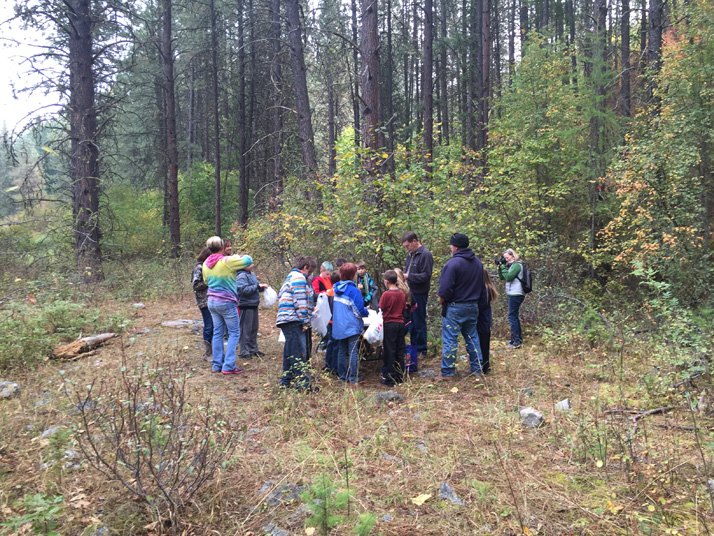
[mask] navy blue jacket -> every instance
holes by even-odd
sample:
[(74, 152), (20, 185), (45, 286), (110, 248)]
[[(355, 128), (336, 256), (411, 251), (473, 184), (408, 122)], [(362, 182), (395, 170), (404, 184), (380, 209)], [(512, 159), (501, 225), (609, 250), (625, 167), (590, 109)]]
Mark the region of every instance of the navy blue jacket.
[(443, 267), (439, 280), (439, 286), (438, 295), (447, 303), (456, 303), (472, 301), (477, 301), (481, 306), (485, 292), (485, 287), (483, 275), (483, 265), (470, 248), (464, 248), (456, 251)]

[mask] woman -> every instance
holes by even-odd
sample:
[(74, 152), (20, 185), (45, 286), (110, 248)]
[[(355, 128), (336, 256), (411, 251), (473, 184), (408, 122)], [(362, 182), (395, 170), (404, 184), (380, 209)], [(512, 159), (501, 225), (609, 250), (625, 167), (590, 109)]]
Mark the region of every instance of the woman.
[(211, 252), (209, 248), (204, 248), (197, 258), (197, 262), (192, 273), (192, 283), (197, 305), (202, 315), (204, 327), (203, 328), (204, 354), (201, 359), (210, 362), (212, 359), (212, 348), (213, 326), (212, 317), (207, 305), (207, 293), (208, 287), (203, 280), (202, 269), (204, 261), (210, 256)]
[(504, 250), (503, 256), (506, 262), (499, 264), (499, 278), (505, 281), (505, 291), (508, 298), (508, 319), (510, 324), (511, 336), (510, 341), (507, 348), (512, 349), (520, 348), (522, 344), (522, 332), (519, 317), (519, 310), (525, 298), (525, 294), (519, 277), (522, 267), (519, 261), (519, 257), (512, 248)]
[(485, 375), (490, 372), (490, 361), (489, 357), (490, 351), (490, 343), (492, 323), (492, 316), (491, 303), (497, 299), (499, 295), (495, 287), (487, 270), (483, 269), (485, 292), (482, 297), (482, 303), (479, 303), (479, 313), (477, 323), (477, 328), (483, 360), (482, 361), (482, 371)]
[[(240, 374), (244, 369), (236, 367), (236, 351), (240, 333), (238, 313), (238, 298), (236, 284), (237, 271), (253, 264), (252, 258), (247, 255), (238, 255), (224, 256), (224, 242), (219, 236), (213, 236), (207, 240), (206, 246), (212, 253), (204, 262), (202, 271), (204, 281), (208, 287), (207, 296), (207, 305), (212, 317), (213, 325), (212, 351), (213, 355), (212, 364), (212, 372), (227, 374)], [(226, 349), (224, 354), (223, 341), (223, 335), (226, 328), (229, 335)]]
[(340, 280), (334, 287), (333, 318), (332, 336), (337, 344), (338, 356), (338, 374), (341, 381), (356, 385), (360, 380), (358, 373), (358, 348), (359, 338), (364, 330), (364, 323), (362, 318), (368, 316), (368, 312), (365, 308), (361, 293), (354, 281), (357, 269), (353, 263), (346, 263), (339, 267)]

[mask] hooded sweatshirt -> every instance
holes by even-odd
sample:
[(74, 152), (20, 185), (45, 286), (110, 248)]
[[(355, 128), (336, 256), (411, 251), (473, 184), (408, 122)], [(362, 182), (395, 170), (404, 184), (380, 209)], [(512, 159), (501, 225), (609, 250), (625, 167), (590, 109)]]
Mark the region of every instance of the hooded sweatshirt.
[(470, 248), (463, 248), (456, 251), (443, 267), (440, 277), (438, 295), (447, 303), (456, 303), (476, 301), (480, 306), (485, 289), (482, 264)]
[(361, 317), (367, 317), (369, 314), (364, 305), (361, 293), (353, 281), (340, 281), (334, 286), (333, 317), (333, 330), (332, 334), (333, 338), (337, 340), (344, 339), (351, 336), (361, 334), (364, 330), (364, 323)]
[(207, 296), (209, 300), (224, 302), (233, 302), (239, 304), (236, 285), (236, 277), (237, 271), (245, 268), (253, 264), (252, 258), (247, 255), (239, 255), (225, 256), (219, 253), (208, 257), (204, 263), (202, 271), (204, 280), (208, 287)]

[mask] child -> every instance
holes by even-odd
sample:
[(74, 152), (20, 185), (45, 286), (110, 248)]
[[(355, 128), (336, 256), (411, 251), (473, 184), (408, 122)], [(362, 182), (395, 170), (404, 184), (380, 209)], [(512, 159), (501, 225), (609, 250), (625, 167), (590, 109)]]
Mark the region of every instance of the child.
[(499, 295), (495, 287), (487, 270), (484, 270), (484, 284), (486, 292), (482, 294), (482, 299), (479, 305), (479, 313), (477, 321), (477, 331), (479, 336), (480, 346), (483, 358), (482, 365), (482, 370), (484, 374), (490, 373), (490, 364), (489, 360), (492, 319), (491, 303), (498, 298)]
[(384, 378), (381, 383), (390, 387), (403, 382), (403, 376), (405, 364), (405, 339), (406, 329), (404, 321), (404, 312), (406, 308), (406, 298), (404, 292), (398, 288), (398, 276), (394, 270), (388, 270), (383, 275), (386, 291), (382, 294), (379, 305), (382, 311), (384, 333), (383, 340)]
[[(312, 280), (312, 285), (314, 293), (315, 303), (317, 303), (318, 295), (330, 291), (332, 291), (333, 285), (330, 278), (333, 270), (333, 266), (329, 261), (325, 261), (320, 266), (320, 275)], [(327, 342), (328, 341), (327, 336), (324, 336), (318, 345), (317, 350), (318, 353), (322, 353), (326, 352)]]
[(253, 274), (254, 264), (251, 265), (242, 270), (238, 270), (236, 283), (239, 302), (239, 310), (240, 336), (239, 340), (240, 350), (239, 356), (241, 359), (248, 360), (254, 357), (261, 357), (265, 355), (258, 350), (257, 339), (257, 334), (259, 326), (258, 306), (260, 301), (260, 292), (264, 291), (267, 285), (259, 284), (257, 277)]
[(203, 263), (211, 254), (210, 248), (204, 248), (199, 255), (196, 264), (192, 273), (192, 284), (195, 295), (197, 305), (202, 315), (204, 326), (203, 330), (204, 350), (203, 361), (212, 362), (212, 349), (213, 327), (212, 317), (207, 305), (207, 292), (208, 288), (203, 279), (202, 269)]
[(346, 263), (339, 268), (340, 280), (334, 287), (333, 326), (332, 335), (335, 339), (338, 352), (338, 372), (341, 381), (355, 385), (360, 382), (358, 370), (359, 361), (358, 350), (359, 339), (364, 330), (364, 323), (362, 318), (368, 316), (368, 312), (364, 306), (361, 294), (354, 281), (357, 269), (353, 263)]
[[(334, 374), (338, 374), (338, 370), (337, 349), (336, 342), (332, 336), (332, 331), (333, 325), (332, 318), (328, 324), (328, 330), (325, 338), (326, 342), (325, 369)], [(338, 271), (333, 271), (330, 275), (331, 288), (326, 291), (331, 314), (332, 315), (334, 311), (334, 287), (340, 280), (340, 276)]]
[(376, 296), (377, 288), (372, 278), (366, 271), (366, 266), (364, 261), (361, 260), (354, 264), (357, 268), (357, 286), (362, 295), (365, 306), (371, 305), (373, 300)]

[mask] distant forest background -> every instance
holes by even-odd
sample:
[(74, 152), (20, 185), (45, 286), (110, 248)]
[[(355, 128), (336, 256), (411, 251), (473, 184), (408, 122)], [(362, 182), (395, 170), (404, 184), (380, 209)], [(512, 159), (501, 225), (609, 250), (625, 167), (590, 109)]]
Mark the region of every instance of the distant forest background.
[(295, 254), (365, 259), (374, 272), (402, 262), (401, 234), (414, 229), (439, 258), (452, 231), (470, 234), (474, 250), (488, 261), (508, 245), (521, 252), (535, 271), (540, 291), (554, 285), (617, 304), (625, 292), (641, 293), (643, 281), (661, 285), (684, 306), (705, 306), (711, 298), (714, 131), (714, 7), (710, 1), (616, 0), (320, 0), (150, 1), (29, 0), (16, 2), (16, 18), (4, 23), (50, 40), (25, 65), (43, 65), (41, 86), (26, 89), (61, 93), (62, 111), (15, 130), (8, 124), (0, 162), (0, 246), (5, 281), (57, 272), (89, 284), (104, 279), (108, 261), (193, 257), (211, 233), (236, 240), (236, 249), (268, 263), (289, 261)]

